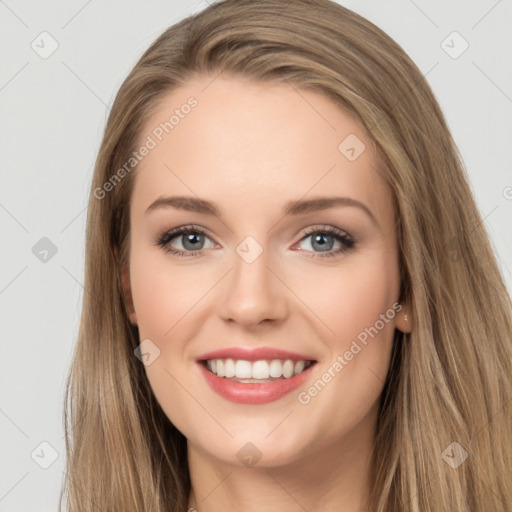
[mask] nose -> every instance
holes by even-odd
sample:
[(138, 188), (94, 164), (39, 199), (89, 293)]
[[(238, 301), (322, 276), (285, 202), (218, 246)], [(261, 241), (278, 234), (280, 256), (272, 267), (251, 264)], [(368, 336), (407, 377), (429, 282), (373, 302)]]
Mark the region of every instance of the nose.
[(224, 296), (219, 300), (220, 316), (226, 321), (233, 322), (248, 328), (253, 328), (270, 321), (280, 323), (288, 315), (287, 290), (282, 278), (278, 277), (279, 273), (269, 267), (265, 250), (257, 259), (249, 263), (236, 253), (234, 257), (234, 267), (226, 278), (223, 290)]

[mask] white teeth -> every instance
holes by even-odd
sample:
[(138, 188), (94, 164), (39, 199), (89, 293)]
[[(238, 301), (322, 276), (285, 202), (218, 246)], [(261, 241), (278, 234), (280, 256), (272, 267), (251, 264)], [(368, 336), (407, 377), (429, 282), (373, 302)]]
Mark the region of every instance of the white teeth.
[(234, 359), (227, 359), (224, 364), (224, 376), (227, 378), (231, 378), (235, 376), (235, 364), (233, 360)]
[(269, 370), (269, 366), (267, 362), (268, 361), (260, 360), (262, 361), (257, 361), (252, 364), (252, 378), (255, 379), (268, 379), (270, 375)]
[(293, 361), (290, 360), (286, 360), (283, 366), (283, 375), (285, 378), (289, 378), (293, 376), (294, 372), (294, 365)]
[(224, 361), (220, 359), (216, 360), (216, 372), (217, 376), (222, 377), (226, 376), (225, 375), (224, 370)]
[(305, 366), (305, 361), (300, 360), (302, 361), (296, 361), (294, 368), (294, 373), (297, 374), (301, 373), (304, 370)]
[(282, 375), (282, 364), (280, 360), (274, 360), (270, 363), (270, 367), (269, 369), (270, 373), (270, 377), (277, 378), (281, 377)]
[(243, 360), (237, 360), (235, 366), (235, 375), (233, 375), (237, 378), (244, 379), (248, 379), (252, 378), (252, 366), (251, 362)]
[(219, 359), (213, 359), (206, 362), (207, 368), (213, 373), (220, 377), (242, 379), (254, 379), (267, 380), (270, 378), (290, 378), (301, 373), (310, 366), (313, 362), (301, 360), (294, 363), (292, 360), (260, 360), (252, 362), (247, 360)]

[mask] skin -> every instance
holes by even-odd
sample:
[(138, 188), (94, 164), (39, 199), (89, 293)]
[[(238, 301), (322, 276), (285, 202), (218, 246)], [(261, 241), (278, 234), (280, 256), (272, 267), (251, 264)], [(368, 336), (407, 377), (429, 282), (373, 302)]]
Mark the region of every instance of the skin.
[[(377, 161), (372, 142), (354, 119), (321, 94), (284, 84), (255, 83), (240, 77), (222, 75), (217, 77), (197, 77), (168, 95), (146, 125), (141, 141), (193, 95), (199, 104), (138, 164), (130, 209), (130, 264), (122, 273), (131, 323), (138, 324), (140, 340), (149, 339), (161, 352), (144, 370), (165, 414), (187, 438), (192, 488), (189, 504), (200, 512), (300, 510), (363, 511), (369, 490), (368, 471), (379, 400), (389, 366), (394, 330), (411, 331), (411, 315), (406, 304), (308, 404), (300, 404), (297, 396), (319, 379), (365, 328), (370, 327), (398, 301), (400, 284), (398, 252), (391, 193), (376, 170)], [(195, 364), (196, 357), (212, 350), (236, 346), (272, 346), (297, 352), (318, 360), (306, 385), (276, 401), (261, 405), (236, 404), (221, 397), (208, 386)], [(162, 232), (191, 224), (206, 230), (206, 236), (195, 243), (202, 254), (183, 258), (169, 253), (153, 242)], [(347, 196), (366, 204), (378, 221), (376, 225), (362, 209), (349, 205), (296, 216), (283, 216), (282, 209), (287, 201), (332, 195)], [(347, 252), (323, 259), (314, 235), (303, 236), (308, 229), (333, 226), (355, 238), (357, 244)], [(220, 217), (166, 207), (144, 212), (157, 198), (173, 195), (198, 197), (219, 204)], [(356, 134), (366, 148), (355, 161), (349, 161), (337, 148), (348, 134)], [(264, 250), (250, 265), (236, 253), (236, 247), (251, 235)], [(262, 455), (256, 464), (247, 468), (236, 454), (250, 441)], [(185, 236), (176, 236), (168, 245), (187, 251)], [(344, 244), (326, 235), (331, 254)]]

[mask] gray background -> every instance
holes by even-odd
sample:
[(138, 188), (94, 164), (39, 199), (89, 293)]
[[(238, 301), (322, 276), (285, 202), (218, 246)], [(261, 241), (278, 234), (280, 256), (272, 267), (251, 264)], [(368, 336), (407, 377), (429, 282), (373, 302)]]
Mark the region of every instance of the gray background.
[[(65, 462), (62, 416), (64, 383), (77, 333), (83, 289), (84, 238), (87, 197), (94, 162), (110, 104), (127, 73), (150, 43), (170, 24), (208, 5), (203, 1), (128, 1), (70, 0), (66, 2), (0, 0), (0, 114), (2, 133), (0, 205), (1, 246), (0, 281), (1, 362), (0, 429), (1, 434), (0, 512), (55, 511)], [(512, 290), (512, 239), (510, 229), (512, 206), (511, 144), (512, 140), (512, 61), (509, 57), (512, 46), (512, 6), (510, 1), (416, 1), (408, 0), (359, 2), (355, 0), (339, 2), (364, 16), (383, 29), (403, 47), (426, 76), (446, 116), (469, 173), (471, 185), (495, 248), (508, 289)], [(53, 256), (50, 250), (44, 263), (32, 250), (46, 236), (58, 251)], [(56, 51), (45, 60), (30, 46), (34, 40), (39, 52), (51, 49), (49, 36), (38, 36), (45, 30), (59, 43)], [(452, 56), (462, 48), (462, 41), (448, 36), (456, 30), (470, 45), (457, 59)]]

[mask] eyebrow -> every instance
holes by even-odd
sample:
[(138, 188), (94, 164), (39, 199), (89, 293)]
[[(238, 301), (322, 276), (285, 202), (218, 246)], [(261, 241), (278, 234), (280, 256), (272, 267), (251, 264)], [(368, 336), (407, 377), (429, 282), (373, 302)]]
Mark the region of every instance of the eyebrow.
[[(324, 210), (335, 207), (357, 207), (366, 213), (374, 224), (379, 228), (379, 225), (374, 215), (368, 207), (359, 201), (349, 197), (331, 196), (329, 197), (321, 197), (305, 200), (301, 200), (291, 201), (286, 204), (282, 212), (284, 216), (289, 215), (300, 215)], [(145, 215), (154, 210), (167, 207), (209, 215), (220, 217), (220, 209), (218, 204), (198, 198), (187, 196), (167, 196), (158, 198), (146, 210)]]

